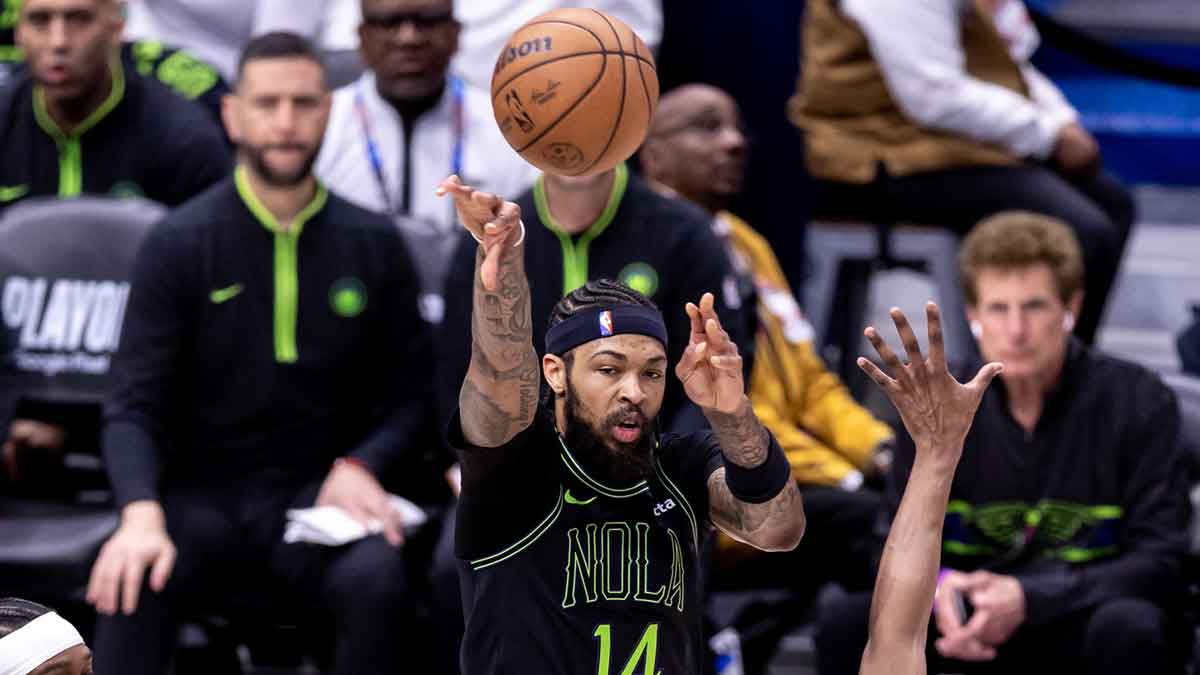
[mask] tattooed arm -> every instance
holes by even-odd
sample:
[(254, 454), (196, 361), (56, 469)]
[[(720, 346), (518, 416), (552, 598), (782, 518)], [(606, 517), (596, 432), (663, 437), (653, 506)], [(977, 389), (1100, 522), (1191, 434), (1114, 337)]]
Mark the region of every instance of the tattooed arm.
[(523, 227), (518, 206), (490, 194), (479, 192), (451, 177), (439, 185), (438, 194), (451, 194), (464, 226), (481, 242), (476, 260), (472, 318), (472, 353), (468, 371), (459, 396), (459, 408), (463, 434), (466, 442), (479, 447), (499, 447), (530, 426), (535, 416), (540, 379), (539, 365), (532, 343), (529, 287), (524, 268)]
[[(748, 503), (735, 496), (727, 485), (727, 468), (719, 468), (709, 477), (710, 517), (715, 525), (735, 539), (767, 551), (783, 551), (795, 549), (804, 533), (805, 519), (801, 496), (795, 482), (789, 478), (781, 491), (765, 503)], [(736, 409), (731, 414), (706, 407), (704, 412), (714, 431), (727, 463), (750, 469), (763, 465), (767, 460), (771, 437), (756, 417), (749, 399), (743, 395)]]
[[(764, 550), (791, 550), (797, 546), (803, 534), (805, 519), (800, 495), (785, 463), (780, 460), (768, 467), (763, 467), (770, 457), (773, 439), (757, 418), (745, 393), (742, 359), (736, 346), (722, 328), (714, 308), (714, 297), (706, 292), (698, 305), (688, 303), (685, 309), (691, 321), (691, 333), (688, 346), (676, 369), (687, 397), (701, 407), (712, 427), (725, 459), (726, 467), (718, 468), (708, 479), (710, 518), (714, 524), (734, 538)], [(759, 467), (772, 473), (767, 482), (777, 491), (761, 495), (760, 504), (738, 498), (729, 487), (729, 472)]]

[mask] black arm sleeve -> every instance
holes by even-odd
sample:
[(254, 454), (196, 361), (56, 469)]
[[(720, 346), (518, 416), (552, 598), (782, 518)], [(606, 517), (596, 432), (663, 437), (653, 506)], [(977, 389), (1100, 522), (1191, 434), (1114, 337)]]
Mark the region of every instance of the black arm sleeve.
[(1131, 392), (1131, 401), (1141, 397), (1149, 404), (1148, 412), (1131, 435), (1123, 439), (1122, 475), (1127, 476), (1122, 506), (1123, 516), (1118, 557), (1098, 562), (1049, 572), (1018, 575), (1026, 596), (1027, 615), (1031, 625), (1047, 622), (1068, 613), (1090, 608), (1114, 598), (1123, 597), (1145, 598), (1162, 606), (1176, 605), (1184, 591), (1182, 568), (1187, 545), (1187, 526), (1191, 515), (1186, 482), (1187, 471), (1178, 438), (1180, 423), (1178, 408), (1173, 394), (1159, 383), (1151, 392), (1149, 387), (1139, 387)]
[(171, 405), (171, 392), (185, 326), (182, 272), (184, 261), (176, 251), (179, 235), (166, 223), (159, 223), (145, 239), (135, 260), (129, 301), (122, 329), (122, 340), (113, 365), (115, 389), (106, 407), (102, 446), (106, 466), (118, 508), (133, 501), (158, 499), (158, 482), (163, 468), (159, 444), (164, 435)]
[(352, 451), (352, 455), (363, 460), (378, 477), (394, 468), (402, 456), (424, 440), (432, 389), (433, 357), (428, 327), (420, 315), (418, 306), (420, 287), (409, 251), (399, 233), (390, 227), (383, 243), (384, 259), (379, 268), (382, 272), (380, 296), (386, 304), (382, 311), (376, 314), (380, 322), (377, 333), (383, 337), (378, 362), (381, 366), (379, 377), (383, 423)]

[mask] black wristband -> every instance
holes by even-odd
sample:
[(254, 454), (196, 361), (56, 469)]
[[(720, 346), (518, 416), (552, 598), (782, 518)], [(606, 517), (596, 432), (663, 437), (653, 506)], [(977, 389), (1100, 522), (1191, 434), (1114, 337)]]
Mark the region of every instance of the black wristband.
[(726, 457), (724, 461), (726, 483), (732, 495), (744, 503), (759, 504), (768, 502), (780, 493), (791, 479), (790, 466), (784, 453), (774, 438), (768, 434), (769, 438), (767, 459), (761, 464), (753, 468), (746, 468), (732, 462)]

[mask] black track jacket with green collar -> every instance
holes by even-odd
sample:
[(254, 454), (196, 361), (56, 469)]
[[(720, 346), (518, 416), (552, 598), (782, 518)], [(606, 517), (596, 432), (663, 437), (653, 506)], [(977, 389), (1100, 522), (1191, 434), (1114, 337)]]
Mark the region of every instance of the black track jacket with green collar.
[(157, 81), (127, 70), (116, 57), (111, 65), (113, 82), (110, 94), (87, 119), (65, 134), (47, 111), (44, 95), (26, 71), (0, 89), (0, 207), (0, 211), (25, 198), (41, 196), (73, 197), (82, 194), (143, 197), (172, 207), (181, 204), (228, 175), (232, 160), (223, 133), (202, 107), (183, 98)]
[(433, 357), (426, 326), (418, 311), (418, 284), (412, 260), (395, 226), (385, 217), (363, 210), (320, 188), (313, 200), (285, 230), (260, 203), (239, 168), (233, 179), (223, 181), (170, 215), (148, 235), (135, 263), (120, 349), (113, 364), (117, 388), (107, 407), (103, 438), (104, 454), (118, 503), (154, 498), (180, 484), (195, 486), (238, 478), (270, 477), (298, 487), (324, 477), (334, 459), (348, 454), (362, 459), (379, 476), (425, 434), (437, 434), (427, 414)]

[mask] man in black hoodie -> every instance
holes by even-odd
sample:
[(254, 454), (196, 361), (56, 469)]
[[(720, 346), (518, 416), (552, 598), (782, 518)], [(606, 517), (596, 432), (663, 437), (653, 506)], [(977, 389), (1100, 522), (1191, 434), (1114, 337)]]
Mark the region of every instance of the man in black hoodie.
[[(933, 611), (937, 631), (930, 639), (930, 672), (979, 672), (1166, 673), (1178, 668), (1189, 638), (1179, 616), (1185, 589), (1182, 569), (1190, 513), (1184, 461), (1178, 440), (1180, 421), (1175, 397), (1156, 375), (1139, 366), (1092, 352), (1070, 334), (1082, 303), (1083, 269), (1079, 247), (1069, 228), (1057, 219), (1014, 211), (984, 220), (965, 240), (960, 259), (969, 319), (984, 359), (1004, 363), (1004, 373), (984, 395), (951, 488), (942, 541), (942, 568)], [(822, 613), (817, 641), (821, 674), (856, 673), (867, 636), (869, 596), (852, 597)], [(912, 440), (901, 435), (891, 478), (889, 509), (894, 516), (914, 463)]]

